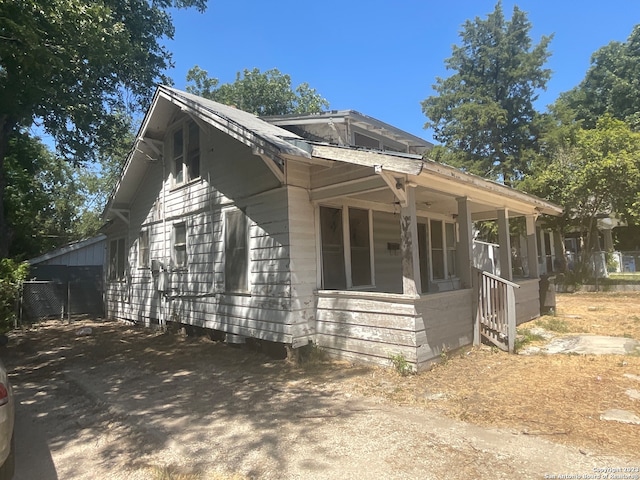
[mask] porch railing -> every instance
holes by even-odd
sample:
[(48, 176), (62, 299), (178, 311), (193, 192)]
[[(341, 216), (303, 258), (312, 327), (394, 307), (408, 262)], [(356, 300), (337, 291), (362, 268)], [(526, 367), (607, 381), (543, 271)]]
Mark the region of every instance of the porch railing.
[(503, 350), (513, 353), (515, 349), (516, 327), (516, 311), (515, 288), (521, 288), (518, 284), (511, 282), (491, 273), (476, 269), (477, 308), (474, 331), (474, 345), (479, 345), (482, 337)]

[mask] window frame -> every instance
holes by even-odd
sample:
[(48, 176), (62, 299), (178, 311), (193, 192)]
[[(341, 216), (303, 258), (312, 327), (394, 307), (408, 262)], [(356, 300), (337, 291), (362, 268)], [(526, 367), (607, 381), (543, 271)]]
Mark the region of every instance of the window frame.
[[(439, 282), (443, 282), (458, 278), (457, 254), (458, 232), (457, 223), (448, 221), (446, 219), (435, 217), (425, 217), (427, 223), (427, 235), (429, 242), (428, 246), (429, 264), (429, 277), (430, 281), (435, 283)], [(443, 278), (435, 278), (434, 273), (434, 250), (441, 252), (442, 258)], [(433, 236), (432, 223), (437, 221), (441, 226), (441, 247), (434, 249), (433, 242)], [(452, 242), (448, 244), (447, 226), (451, 224), (451, 238)], [(453, 270), (451, 270), (450, 261), (450, 256), (453, 256)]]
[[(373, 210), (369, 208), (345, 204), (338, 205), (334, 204), (319, 204), (316, 210), (316, 223), (318, 227), (317, 231), (319, 248), (319, 268), (318, 283), (321, 289), (330, 290), (344, 290), (340, 288), (330, 288), (326, 286), (325, 277), (325, 269), (324, 254), (325, 246), (322, 231), (322, 216), (321, 209), (325, 208), (337, 210), (341, 210), (342, 230), (342, 242), (341, 246), (343, 255), (344, 275), (345, 290), (367, 290), (374, 289), (376, 285), (375, 276), (375, 248), (373, 234)], [(368, 239), (369, 277), (370, 283), (354, 285), (353, 278), (353, 249), (351, 243), (351, 210), (358, 210), (366, 212)]]
[[(178, 270), (185, 270), (189, 267), (188, 248), (188, 226), (186, 220), (172, 223), (172, 244), (171, 248), (172, 256), (172, 263), (174, 268)], [(179, 228), (184, 228), (184, 242), (177, 242), (177, 236)], [(178, 260), (179, 254), (178, 248), (184, 251), (184, 262), (180, 263)]]
[(138, 238), (138, 268), (145, 269), (150, 268), (150, 228), (143, 228), (140, 232)]
[[(250, 294), (251, 290), (251, 263), (250, 252), (251, 246), (250, 237), (250, 225), (249, 218), (245, 211), (237, 207), (230, 207), (222, 210), (222, 252), (223, 291), (226, 293), (244, 295)], [(245, 253), (243, 258), (246, 263), (245, 268), (245, 276), (246, 280), (245, 285), (240, 285), (239, 288), (230, 288), (227, 272), (228, 260), (228, 232), (229, 226), (228, 219), (233, 215), (242, 215), (245, 230), (244, 234), (245, 240), (244, 247)]]
[[(200, 127), (197, 122), (190, 118), (184, 118), (175, 123), (171, 128), (169, 135), (170, 143), (169, 149), (170, 155), (172, 179), (172, 183), (174, 187), (180, 187), (201, 178), (201, 168), (202, 136)], [(191, 138), (192, 126), (198, 133), (197, 148), (193, 148), (193, 142)], [(182, 138), (182, 148), (180, 153), (175, 151), (176, 138), (180, 134)]]
[(109, 248), (108, 281), (111, 282), (124, 282), (126, 279), (127, 266), (128, 262), (126, 245), (126, 241), (125, 237), (117, 237), (109, 240)]

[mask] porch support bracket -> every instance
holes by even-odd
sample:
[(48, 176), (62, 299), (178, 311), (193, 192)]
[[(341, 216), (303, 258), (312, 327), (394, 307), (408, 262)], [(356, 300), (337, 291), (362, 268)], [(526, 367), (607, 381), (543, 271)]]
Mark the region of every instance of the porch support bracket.
[(383, 171), (382, 165), (375, 165), (374, 169), (376, 174), (380, 175), (380, 176), (385, 182), (389, 187), (400, 203), (401, 207), (405, 208), (408, 206), (408, 202), (406, 188), (405, 184), (401, 181), (397, 179), (392, 175), (388, 172)]
[(257, 148), (253, 148), (252, 151), (253, 154), (260, 157), (264, 162), (265, 164), (275, 176), (282, 185), (285, 181), (284, 168), (284, 161), (278, 158), (274, 158), (265, 151)]
[(129, 210), (117, 209), (112, 209), (111, 211), (128, 225), (130, 224), (129, 215)]

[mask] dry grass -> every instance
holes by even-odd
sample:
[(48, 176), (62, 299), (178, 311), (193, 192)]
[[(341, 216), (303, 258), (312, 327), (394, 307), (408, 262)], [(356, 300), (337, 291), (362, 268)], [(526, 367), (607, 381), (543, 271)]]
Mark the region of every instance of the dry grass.
[[(411, 377), (401, 377), (388, 369), (375, 369), (368, 375), (353, 379), (352, 389), (364, 395), (379, 395), (401, 404), (423, 405), (428, 408), (438, 410), (448, 416), (480, 425), (507, 428), (519, 433), (539, 436), (594, 452), (636, 457), (640, 433), (640, 426), (599, 420), (601, 413), (611, 408), (624, 409), (640, 415), (640, 401), (632, 400), (624, 391), (631, 389), (640, 390), (640, 382), (624, 376), (625, 372), (640, 376), (640, 357), (636, 355), (539, 355), (533, 356), (509, 355), (486, 347), (459, 352), (430, 371)], [(558, 295), (558, 313), (556, 317), (544, 317), (529, 325), (554, 323), (560, 320), (568, 332), (556, 335), (582, 333), (631, 337), (640, 340), (640, 293), (587, 293)]]

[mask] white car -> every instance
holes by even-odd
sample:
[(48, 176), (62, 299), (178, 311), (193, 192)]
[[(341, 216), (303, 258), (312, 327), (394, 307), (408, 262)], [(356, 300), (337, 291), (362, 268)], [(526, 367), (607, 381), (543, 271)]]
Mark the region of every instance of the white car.
[(14, 455), (15, 455), (13, 434), (14, 430), (15, 407), (12, 389), (8, 379), (7, 371), (3, 363), (0, 360), (0, 466), (0, 480), (9, 480), (13, 478), (14, 470)]

